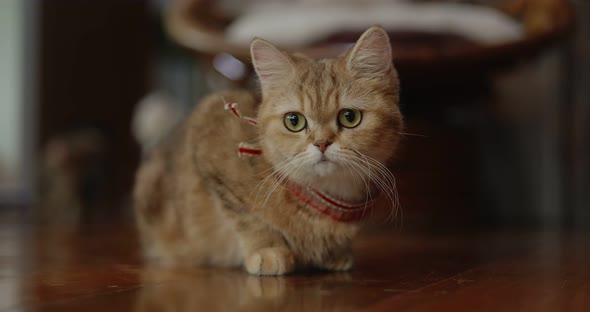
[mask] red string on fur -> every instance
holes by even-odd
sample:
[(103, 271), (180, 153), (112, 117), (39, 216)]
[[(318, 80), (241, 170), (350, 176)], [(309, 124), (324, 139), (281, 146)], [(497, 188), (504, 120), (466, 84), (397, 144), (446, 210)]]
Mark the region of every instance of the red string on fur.
[(237, 108), (238, 106), (238, 104), (236, 103), (226, 103), (224, 108), (227, 110), (230, 110), (233, 114), (239, 118), (241, 118), (242, 117), (240, 113)]
[(257, 122), (255, 118), (244, 116), (242, 115), (238, 108), (238, 103), (225, 103), (225, 100), (224, 102), (224, 106), (225, 110), (229, 110), (230, 111), (237, 117), (244, 120), (249, 123), (253, 125), (257, 125)]
[[(255, 126), (257, 125), (256, 119), (242, 115), (238, 108), (238, 103), (229, 103), (222, 97), (224, 105), (224, 110), (228, 110), (234, 114), (238, 118), (242, 119), (248, 123)], [(262, 154), (262, 150), (256, 146), (251, 144), (240, 143), (238, 147), (238, 157), (247, 156), (253, 156)]]
[(252, 145), (251, 145), (244, 143), (240, 143), (238, 147), (238, 155), (239, 157), (246, 156), (251, 156), (260, 155), (262, 154), (262, 150)]
[(245, 117), (242, 117), (245, 121), (253, 125), (257, 125), (257, 121), (253, 118), (247, 117), (243, 116)]

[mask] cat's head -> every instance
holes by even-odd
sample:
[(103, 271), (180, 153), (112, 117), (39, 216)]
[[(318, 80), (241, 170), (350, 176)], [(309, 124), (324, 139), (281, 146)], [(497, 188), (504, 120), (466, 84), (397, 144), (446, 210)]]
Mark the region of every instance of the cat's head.
[(399, 81), (392, 60), (391, 47), (387, 33), (381, 27), (372, 27), (366, 31), (348, 52), (334, 59), (314, 60), (299, 54), (288, 54), (279, 50), (270, 43), (256, 38), (251, 44), (251, 56), (261, 84), (263, 100), (258, 115), (261, 144), (265, 156), (280, 173), (301, 184), (313, 184), (314, 180), (357, 178), (362, 173), (366, 163), (374, 160), (382, 164), (387, 162), (395, 152), (403, 122), (398, 106)]

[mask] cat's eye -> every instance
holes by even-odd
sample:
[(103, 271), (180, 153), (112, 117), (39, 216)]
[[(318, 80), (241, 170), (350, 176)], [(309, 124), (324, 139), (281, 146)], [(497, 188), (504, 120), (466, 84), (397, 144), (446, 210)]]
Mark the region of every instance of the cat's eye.
[(353, 109), (342, 109), (338, 114), (338, 124), (343, 127), (348, 128), (353, 128), (359, 125), (362, 119), (362, 114), (359, 110)]
[(306, 128), (307, 123), (305, 118), (302, 113), (294, 112), (290, 112), (284, 115), (284, 124), (287, 129), (293, 132), (298, 132)]

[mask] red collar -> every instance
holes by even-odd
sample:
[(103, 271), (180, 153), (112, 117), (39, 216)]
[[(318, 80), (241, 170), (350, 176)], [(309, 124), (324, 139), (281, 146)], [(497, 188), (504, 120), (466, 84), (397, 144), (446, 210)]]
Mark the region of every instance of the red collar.
[(288, 190), (302, 203), (306, 206), (314, 209), (332, 218), (333, 220), (341, 222), (358, 222), (366, 216), (367, 211), (371, 209), (373, 204), (373, 200), (353, 203), (341, 201), (310, 187), (303, 187), (291, 182), (287, 182), (286, 185)]

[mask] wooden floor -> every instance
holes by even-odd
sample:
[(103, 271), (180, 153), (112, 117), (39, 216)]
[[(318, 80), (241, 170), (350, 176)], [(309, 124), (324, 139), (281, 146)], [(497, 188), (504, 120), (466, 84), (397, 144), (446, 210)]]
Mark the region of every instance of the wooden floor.
[(203, 268), (169, 270), (144, 267), (138, 255), (138, 247), (133, 228), (125, 222), (105, 224), (42, 227), (24, 223), (21, 217), (3, 215), (0, 220), (0, 311), (238, 311), (480, 311), (590, 311), (590, 235), (558, 235), (543, 233), (464, 234), (442, 235), (406, 233), (398, 230), (381, 230), (363, 234), (356, 242), (357, 267), (349, 273), (311, 273), (282, 277), (255, 277), (238, 270)]

